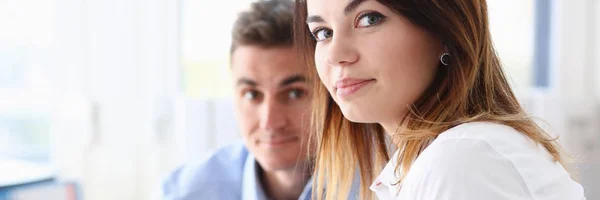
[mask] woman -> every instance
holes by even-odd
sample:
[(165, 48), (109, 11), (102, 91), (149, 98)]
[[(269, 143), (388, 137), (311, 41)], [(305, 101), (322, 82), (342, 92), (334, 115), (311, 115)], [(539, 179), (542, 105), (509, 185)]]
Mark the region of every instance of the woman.
[[(585, 199), (582, 187), (571, 179), (564, 167), (565, 163), (560, 146), (525, 114), (510, 88), (492, 44), (488, 24), (486, 1), (482, 0), (297, 0), (295, 36), (303, 57), (311, 65), (312, 77), (315, 81), (312, 123), (316, 134), (311, 140), (317, 145), (314, 194), (319, 199), (346, 199), (357, 171), (361, 185), (360, 189), (361, 199), (373, 198), (371, 190), (381, 199), (452, 199)], [(389, 135), (397, 150), (389, 160), (385, 134)]]

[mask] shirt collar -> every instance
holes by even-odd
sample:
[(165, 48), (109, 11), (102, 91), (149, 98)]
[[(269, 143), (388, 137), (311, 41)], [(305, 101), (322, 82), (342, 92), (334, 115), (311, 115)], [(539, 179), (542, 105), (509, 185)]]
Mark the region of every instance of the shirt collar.
[(395, 153), (379, 175), (370, 187), (370, 190), (374, 191), (380, 199), (387, 199), (396, 196), (399, 191), (400, 191), (401, 185), (399, 182), (402, 176), (401, 171), (402, 173), (402, 167), (396, 171), (397, 159), (398, 153), (399, 155), (399, 150), (395, 152)]
[[(264, 192), (263, 187), (259, 179), (259, 173), (260, 167), (252, 154), (249, 154), (246, 159), (244, 166), (243, 174), (242, 193), (242, 200), (267, 200), (268, 198)], [(298, 199), (301, 200), (310, 200), (312, 196), (312, 184), (313, 178), (311, 177), (306, 185), (303, 190), (303, 191)]]
[(255, 159), (255, 157), (249, 154), (245, 162), (244, 167), (243, 175), (242, 192), (242, 200), (265, 200), (267, 199), (258, 176), (258, 170), (261, 169), (257, 166), (258, 164)]
[(312, 186), (313, 178), (311, 177), (308, 181), (306, 185), (303, 190), (303, 191), (298, 199), (301, 200), (308, 200), (312, 199)]

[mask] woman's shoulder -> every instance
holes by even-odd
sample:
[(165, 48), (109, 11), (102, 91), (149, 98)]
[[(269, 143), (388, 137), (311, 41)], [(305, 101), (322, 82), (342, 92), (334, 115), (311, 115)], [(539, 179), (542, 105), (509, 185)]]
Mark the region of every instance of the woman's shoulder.
[(507, 125), (491, 122), (470, 122), (453, 127), (440, 134), (436, 140), (439, 141), (449, 140), (464, 139), (481, 140), (490, 143), (501, 143), (507, 141), (512, 141), (509, 143), (520, 142), (534, 142), (529, 140), (526, 136), (513, 128)]
[(553, 160), (552, 156), (547, 152), (545, 148), (529, 138), (525, 134), (518, 131), (512, 127), (502, 124), (490, 122), (472, 122), (459, 125), (441, 133), (431, 145), (439, 145), (443, 148), (452, 148), (442, 144), (450, 142), (451, 141), (471, 141), (471, 143), (478, 143), (481, 145), (476, 145), (470, 148), (481, 148), (478, 150), (485, 150), (483, 148), (488, 148), (493, 152), (510, 160), (512, 160), (512, 156), (516, 155), (521, 156), (525, 155), (534, 156), (539, 156), (547, 158), (547, 160)]
[[(488, 164), (493, 165), (494, 163), (489, 162), (492, 158), (496, 163), (501, 162), (505, 162), (515, 169), (518, 173), (536, 168), (543, 171), (545, 167), (548, 171), (564, 171), (558, 162), (557, 163), (544, 147), (530, 139), (524, 134), (507, 125), (489, 122), (473, 122), (460, 125), (450, 129), (440, 134), (437, 139), (432, 142), (422, 155), (430, 154), (434, 156), (443, 156), (458, 159), (465, 159), (461, 161), (470, 163), (483, 162), (482, 165)], [(484, 163), (483, 160), (489, 160)]]
[[(461, 125), (445, 131), (424, 150), (415, 162), (406, 178), (408, 185), (426, 185), (436, 183), (449, 183), (441, 184), (439, 190), (457, 184), (471, 189), (460, 194), (474, 194), (478, 192), (488, 193), (497, 189), (527, 199), (532, 196), (539, 197), (549, 194), (556, 196), (553, 192), (546, 191), (550, 188), (554, 188), (567, 194), (572, 194), (579, 191), (580, 186), (570, 179), (569, 175), (559, 163), (555, 161), (543, 147), (537, 144), (518, 131), (508, 126), (489, 122), (476, 122)], [(452, 193), (460, 192), (459, 188), (455, 188)]]
[[(488, 122), (472, 122), (459, 125), (448, 130), (440, 134), (419, 156), (415, 164), (422, 162), (426, 162), (434, 166), (448, 166), (447, 170), (459, 170), (469, 168), (467, 167), (459, 167), (465, 165), (481, 165), (477, 167), (484, 167), (491, 164), (490, 168), (501, 165), (518, 168), (518, 162), (526, 156), (528, 160), (535, 157), (539, 160), (547, 160), (551, 162), (551, 156), (538, 145), (521, 133), (511, 127), (506, 125)], [(458, 167), (454, 169), (453, 166)]]

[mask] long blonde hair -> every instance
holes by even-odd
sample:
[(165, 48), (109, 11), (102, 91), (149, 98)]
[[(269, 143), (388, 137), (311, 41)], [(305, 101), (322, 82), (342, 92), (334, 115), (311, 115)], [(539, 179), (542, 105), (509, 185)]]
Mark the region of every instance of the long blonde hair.
[[(409, 112), (400, 123), (406, 125), (401, 131), (392, 135), (392, 142), (404, 150), (399, 153), (397, 166), (407, 173), (422, 149), (442, 132), (460, 124), (477, 121), (488, 121), (504, 124), (514, 128), (547, 149), (554, 159), (564, 165), (561, 147), (530, 118), (526, 115), (509, 86), (497, 55), (493, 47), (488, 25), (486, 0), (396, 0), (378, 0), (378, 2), (390, 8), (420, 27), (434, 34), (444, 42), (451, 57), (449, 66), (440, 67), (433, 82), (423, 95), (409, 108)], [(294, 26), (295, 44), (300, 50), (302, 61), (307, 63), (314, 84), (311, 141), (316, 147), (313, 193), (317, 199), (347, 199), (357, 170), (360, 177), (360, 199), (368, 199), (373, 197), (367, 188), (389, 160), (383, 128), (377, 124), (354, 123), (344, 118), (340, 109), (319, 79), (315, 67), (314, 58), (315, 40), (311, 37), (306, 22), (306, 0), (297, 0)]]

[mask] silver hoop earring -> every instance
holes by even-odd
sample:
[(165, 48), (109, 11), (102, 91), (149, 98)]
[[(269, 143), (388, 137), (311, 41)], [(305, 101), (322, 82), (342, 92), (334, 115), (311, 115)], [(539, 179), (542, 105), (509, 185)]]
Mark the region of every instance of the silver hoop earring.
[(445, 66), (448, 66), (449, 64), (450, 59), (450, 55), (449, 53), (445, 53), (441, 55), (440, 60), (441, 64)]

